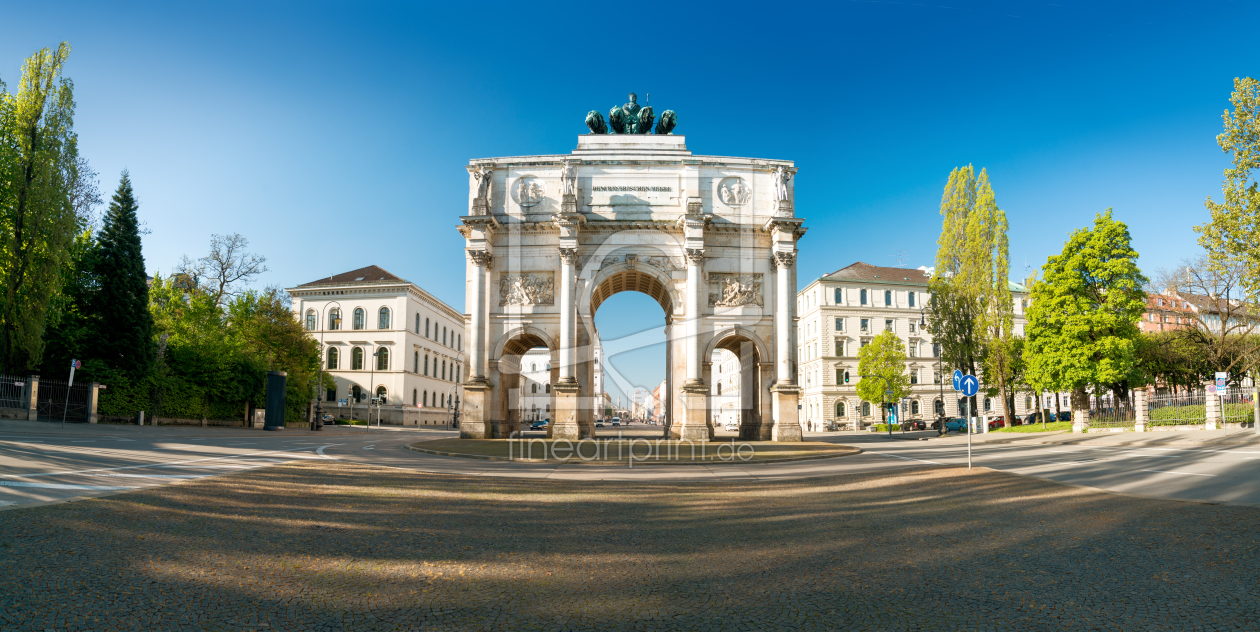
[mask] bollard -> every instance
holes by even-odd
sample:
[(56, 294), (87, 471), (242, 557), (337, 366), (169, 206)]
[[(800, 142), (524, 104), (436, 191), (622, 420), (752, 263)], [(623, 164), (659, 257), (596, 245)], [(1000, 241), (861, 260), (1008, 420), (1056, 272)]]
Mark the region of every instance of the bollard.
[(144, 424), (144, 419), (145, 413), (143, 410), (139, 412), (138, 423), (138, 425), (143, 426)]

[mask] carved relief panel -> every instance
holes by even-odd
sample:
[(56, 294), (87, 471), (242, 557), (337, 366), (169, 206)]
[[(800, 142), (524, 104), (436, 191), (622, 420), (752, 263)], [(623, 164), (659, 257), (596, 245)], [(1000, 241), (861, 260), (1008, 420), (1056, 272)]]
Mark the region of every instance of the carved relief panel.
[(718, 273), (708, 273), (708, 280), (711, 289), (717, 289), (709, 294), (709, 306), (728, 307), (750, 305), (763, 306), (763, 277), (762, 273), (746, 274)]
[(554, 305), (554, 272), (538, 272), (536, 273), (523, 273), (519, 275), (505, 275), (501, 277), (499, 282), (500, 306), (517, 305)]

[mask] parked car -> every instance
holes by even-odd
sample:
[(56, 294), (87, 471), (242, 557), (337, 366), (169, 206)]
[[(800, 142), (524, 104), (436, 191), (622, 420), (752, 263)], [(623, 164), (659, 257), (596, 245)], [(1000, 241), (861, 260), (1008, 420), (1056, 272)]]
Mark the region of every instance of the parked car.
[(725, 431), (738, 432), (739, 428), (739, 424), (733, 421), (729, 421), (725, 424), (724, 429)]
[(1072, 413), (1069, 411), (1063, 411), (1058, 413), (1058, 421), (1072, 421)]
[(922, 430), (926, 430), (926, 423), (920, 419), (910, 419), (902, 422), (902, 431)]
[(595, 423), (595, 427), (604, 427), (605, 425), (604, 419), (600, 418), (601, 419), (597, 419)]
[(546, 420), (535, 421), (530, 427), (530, 430), (546, 430), (548, 425), (548, 421)]
[(987, 425), (989, 430), (1006, 427), (1006, 423), (1003, 416), (999, 416), (993, 418), (989, 420)]
[(967, 428), (967, 421), (961, 418), (951, 418), (946, 421), (945, 426), (948, 431), (961, 431), (965, 432)]
[(1038, 413), (1030, 413), (1023, 422), (1028, 425), (1040, 423), (1040, 418)]

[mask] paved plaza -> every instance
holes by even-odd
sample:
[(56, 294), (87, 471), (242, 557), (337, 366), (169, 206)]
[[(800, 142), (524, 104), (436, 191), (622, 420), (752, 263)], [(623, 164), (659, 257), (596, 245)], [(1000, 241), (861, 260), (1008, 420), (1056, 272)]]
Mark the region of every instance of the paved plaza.
[(1260, 508), (1127, 497), (984, 469), (922, 468), (782, 481), (677, 483), (543, 480), (438, 474), (328, 460), (308, 460), (75, 502), (0, 511), (0, 629), (565, 630), (936, 630), (1012, 629), (1241, 630), (1260, 626), (1260, 551), (1255, 530)]

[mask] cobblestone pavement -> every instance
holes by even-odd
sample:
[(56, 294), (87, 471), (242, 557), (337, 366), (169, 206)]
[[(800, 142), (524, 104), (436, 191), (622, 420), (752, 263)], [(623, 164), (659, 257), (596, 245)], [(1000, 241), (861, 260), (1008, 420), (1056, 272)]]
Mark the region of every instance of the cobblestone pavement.
[(430, 474), (333, 462), (304, 462), (60, 505), (0, 511), (0, 629), (563, 630), (1113, 630), (1240, 630), (1260, 627), (1260, 509), (1121, 497), (998, 472), (949, 468), (775, 482), (691, 483), (564, 482)]

